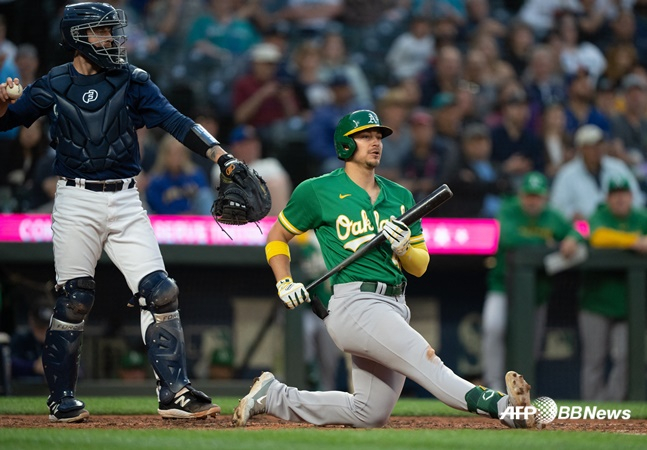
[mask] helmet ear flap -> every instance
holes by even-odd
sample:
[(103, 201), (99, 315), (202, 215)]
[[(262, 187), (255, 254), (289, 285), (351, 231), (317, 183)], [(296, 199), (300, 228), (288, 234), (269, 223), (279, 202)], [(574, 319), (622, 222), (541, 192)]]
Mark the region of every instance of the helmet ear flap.
[(392, 130), (385, 126), (381, 125), (378, 117), (373, 111), (367, 110), (357, 110), (341, 118), (336, 126), (334, 134), (334, 142), (335, 148), (338, 158), (345, 161), (349, 159), (357, 149), (357, 144), (351, 135), (366, 129), (379, 129), (383, 138), (392, 134)]
[(352, 137), (345, 136), (336, 130), (335, 135), (335, 148), (337, 155), (340, 160), (346, 160), (352, 156), (355, 151), (357, 147), (356, 143)]

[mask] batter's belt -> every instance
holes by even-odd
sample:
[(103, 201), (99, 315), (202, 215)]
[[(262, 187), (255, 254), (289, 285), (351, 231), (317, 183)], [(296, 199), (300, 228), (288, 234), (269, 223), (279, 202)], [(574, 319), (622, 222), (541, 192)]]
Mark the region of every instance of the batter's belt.
[[(359, 287), (360, 292), (368, 292), (375, 293), (386, 296), (395, 297), (402, 295), (405, 291), (406, 283), (402, 283), (398, 285), (391, 285), (382, 283), (374, 282), (362, 282)], [(332, 287), (334, 293), (335, 286)]]

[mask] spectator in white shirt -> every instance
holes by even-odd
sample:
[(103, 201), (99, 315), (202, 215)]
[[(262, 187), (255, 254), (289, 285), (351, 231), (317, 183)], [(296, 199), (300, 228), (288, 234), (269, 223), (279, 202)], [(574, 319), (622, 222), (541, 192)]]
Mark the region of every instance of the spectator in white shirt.
[(593, 213), (601, 202), (605, 200), (607, 187), (611, 178), (621, 177), (628, 180), (633, 196), (633, 206), (639, 208), (644, 206), (643, 195), (635, 177), (624, 162), (617, 158), (605, 155), (606, 144), (602, 130), (595, 125), (588, 124), (579, 128), (575, 134), (574, 141), (577, 154), (573, 160), (563, 165), (556, 174), (551, 191), (550, 204), (570, 220), (587, 220)]
[(428, 18), (418, 16), (413, 18), (411, 21), (409, 30), (403, 33), (397, 37), (391, 46), (386, 56), (386, 62), (395, 78), (399, 81), (410, 78), (415, 78), (420, 74), (435, 55), (435, 41), (431, 31), (431, 25)]
[(575, 15), (571, 13), (563, 13), (560, 17), (557, 24), (558, 30), (558, 34), (561, 39), (561, 51), (559, 57), (561, 66), (564, 73), (568, 75), (577, 73), (581, 69), (586, 69), (594, 84), (607, 68), (607, 62), (605, 56), (599, 48), (590, 42), (579, 42), (579, 33), (576, 20)]

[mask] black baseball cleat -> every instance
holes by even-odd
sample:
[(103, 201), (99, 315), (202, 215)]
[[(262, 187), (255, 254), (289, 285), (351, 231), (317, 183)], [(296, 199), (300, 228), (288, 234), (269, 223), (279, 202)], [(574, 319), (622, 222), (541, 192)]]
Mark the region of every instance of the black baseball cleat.
[(167, 403), (159, 403), (158, 413), (165, 419), (205, 419), (209, 416), (216, 416), (222, 411), (218, 405), (212, 404), (211, 398), (202, 392), (197, 390), (188, 384), (181, 390), (176, 395), (174, 399)]
[(49, 418), (50, 422), (59, 422), (66, 423), (83, 422), (89, 417), (89, 413), (85, 408), (85, 403), (72, 397), (63, 397), (60, 401), (56, 402), (48, 403), (49, 411), (50, 411)]

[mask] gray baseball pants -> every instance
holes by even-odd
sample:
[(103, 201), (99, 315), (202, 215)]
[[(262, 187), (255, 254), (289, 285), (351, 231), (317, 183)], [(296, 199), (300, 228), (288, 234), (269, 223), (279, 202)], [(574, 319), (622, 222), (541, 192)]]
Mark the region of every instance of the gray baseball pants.
[[(625, 399), (628, 388), (628, 324), (626, 320), (617, 320), (584, 310), (578, 313), (579, 328), (582, 350), (581, 373), (581, 398), (585, 400), (614, 401), (621, 401)], [(607, 378), (605, 376), (608, 356), (611, 361), (611, 369)]]
[[(338, 347), (352, 355), (352, 376), (354, 394), (339, 391), (317, 392), (302, 391), (277, 381), (270, 386), (266, 400), (267, 413), (282, 419), (293, 421), (303, 421), (317, 425), (337, 424), (358, 427), (378, 427), (386, 424), (401, 393), (406, 376), (416, 382), (444, 403), (456, 409), (467, 411), (465, 394), (476, 386), (454, 374), (442, 361), (423, 337), (409, 325), (410, 315), (404, 296), (390, 297), (373, 293), (360, 292), (360, 282), (335, 285), (335, 290), (329, 305), (330, 315), (324, 320), (328, 331)], [(507, 396), (500, 401), (500, 407), (504, 406)]]

